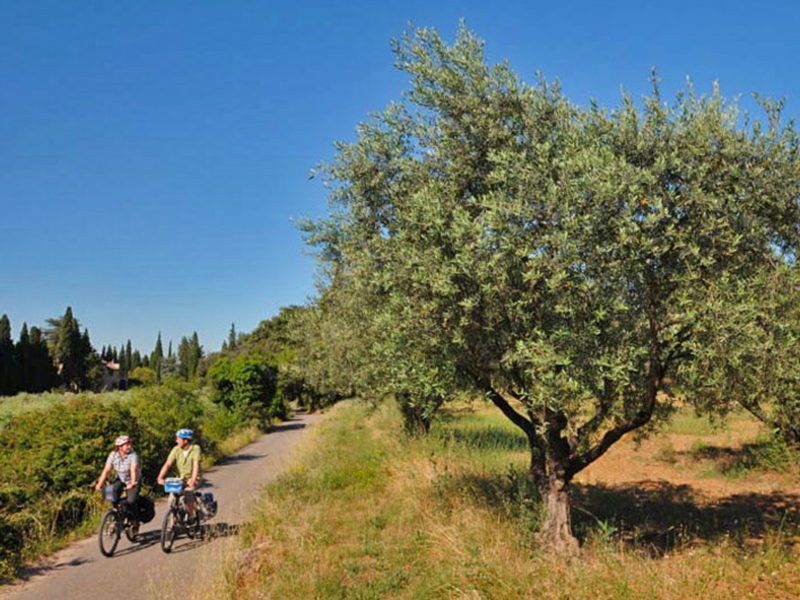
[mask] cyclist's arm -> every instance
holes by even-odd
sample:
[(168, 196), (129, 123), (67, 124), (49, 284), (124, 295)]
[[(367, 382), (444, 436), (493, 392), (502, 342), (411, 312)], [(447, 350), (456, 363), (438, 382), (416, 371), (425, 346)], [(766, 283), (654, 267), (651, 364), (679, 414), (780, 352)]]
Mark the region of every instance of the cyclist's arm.
[(130, 473), (131, 479), (130, 483), (126, 486), (128, 490), (129, 489), (133, 489), (137, 484), (138, 480), (138, 463), (132, 463), (130, 469)]
[(199, 474), (200, 462), (199, 460), (193, 460), (191, 477), (189, 481), (188, 480), (188, 485), (191, 487), (196, 485)]
[(167, 473), (171, 467), (174, 462), (168, 458), (162, 467), (161, 471), (159, 473), (157, 480), (159, 484), (163, 485), (165, 482), (165, 477)]
[(106, 464), (101, 474), (95, 487), (95, 489), (99, 491), (102, 487), (106, 480), (109, 472), (111, 468), (111, 464)]

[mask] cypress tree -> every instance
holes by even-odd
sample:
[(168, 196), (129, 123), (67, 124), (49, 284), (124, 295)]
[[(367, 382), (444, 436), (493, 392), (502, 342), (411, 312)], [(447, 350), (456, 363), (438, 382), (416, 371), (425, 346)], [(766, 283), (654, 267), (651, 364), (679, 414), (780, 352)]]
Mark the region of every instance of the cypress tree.
[[(156, 372), (157, 380), (161, 384), (161, 366), (163, 358), (163, 347), (161, 338), (161, 334), (159, 331), (155, 348), (151, 355), (150, 360), (151, 367)], [(171, 342), (170, 344), (170, 351), (171, 349)]]
[(30, 345), (31, 381), (30, 392), (42, 392), (48, 390), (57, 385), (58, 377), (56, 368), (50, 354), (47, 343), (39, 327), (33, 326), (30, 331)]
[(187, 380), (190, 379), (190, 360), (189, 341), (186, 337), (182, 337), (178, 347), (177, 355), (179, 362), (179, 372), (182, 377)]
[(133, 361), (132, 344), (130, 338), (126, 344), (125, 364), (124, 369), (128, 373), (133, 367)]
[(23, 323), (18, 342), (15, 349), (15, 353), (16, 363), (15, 367), (17, 375), (17, 386), (19, 391), (31, 391), (33, 385), (31, 367), (31, 356), (30, 340), (28, 330), (27, 323)]
[(80, 349), (80, 385), (81, 389), (88, 389), (93, 387), (94, 380), (98, 378), (98, 373), (92, 372), (94, 368), (99, 367), (99, 358), (91, 344), (88, 329), (85, 328), (81, 338)]
[(11, 395), (16, 392), (15, 388), (14, 373), (15, 351), (14, 344), (11, 337), (11, 328), (10, 321), (7, 315), (3, 314), (0, 318), (0, 395)]
[(194, 331), (189, 345), (190, 359), (190, 371), (189, 378), (192, 379), (197, 375), (199, 364), (203, 354), (202, 348), (199, 343), (199, 337), (196, 331)]
[(236, 349), (237, 345), (237, 337), (234, 323), (232, 323), (229, 333), (228, 340), (228, 348), (232, 351)]
[(56, 350), (56, 355), (60, 368), (61, 379), (69, 387), (78, 387), (84, 371), (82, 363), (84, 358), (81, 346), (81, 336), (78, 325), (73, 316), (71, 307), (67, 307), (64, 317), (61, 319)]

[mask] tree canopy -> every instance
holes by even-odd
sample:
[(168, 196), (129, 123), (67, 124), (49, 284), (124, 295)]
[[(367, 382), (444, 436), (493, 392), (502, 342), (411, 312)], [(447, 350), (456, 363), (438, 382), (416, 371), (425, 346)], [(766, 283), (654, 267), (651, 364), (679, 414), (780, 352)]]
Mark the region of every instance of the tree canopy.
[[(349, 305), (357, 304), (370, 342), (369, 357), (385, 356), (379, 375), (414, 393), (425, 378), (483, 392), (527, 436), (531, 450), (531, 474), (545, 501), (544, 539), (560, 552), (577, 551), (569, 520), (569, 482), (628, 432), (645, 429), (670, 413), (674, 400), (669, 384), (678, 384), (687, 398), (700, 402), (710, 397), (701, 374), (727, 345), (714, 342), (744, 328), (722, 304), (753, 305), (764, 286), (750, 285), (780, 270), (793, 273), (800, 225), (800, 165), (797, 136), (791, 123), (782, 123), (782, 103), (760, 101), (767, 118), (753, 121), (715, 87), (712, 95), (698, 95), (690, 85), (672, 101), (665, 101), (654, 75), (652, 92), (639, 103), (626, 95), (615, 109), (572, 104), (557, 85), (538, 76), (535, 85), (524, 84), (507, 64), (487, 65), (482, 42), (462, 25), (452, 46), (430, 28), (407, 32), (394, 46), (397, 67), (411, 79), (406, 96), (358, 127), (357, 141), (338, 144), (336, 160), (321, 170), (330, 188), (330, 215), (306, 226), (309, 242), (317, 247), (332, 284), (345, 287)], [(784, 319), (774, 310), (769, 319)]]

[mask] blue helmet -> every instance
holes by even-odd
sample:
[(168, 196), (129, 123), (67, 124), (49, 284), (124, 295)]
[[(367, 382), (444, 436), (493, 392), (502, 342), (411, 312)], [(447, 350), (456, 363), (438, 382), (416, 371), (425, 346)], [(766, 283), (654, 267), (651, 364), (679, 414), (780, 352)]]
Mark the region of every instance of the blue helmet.
[(182, 439), (191, 439), (193, 436), (193, 431), (190, 429), (186, 428), (182, 428), (176, 432), (176, 437)]

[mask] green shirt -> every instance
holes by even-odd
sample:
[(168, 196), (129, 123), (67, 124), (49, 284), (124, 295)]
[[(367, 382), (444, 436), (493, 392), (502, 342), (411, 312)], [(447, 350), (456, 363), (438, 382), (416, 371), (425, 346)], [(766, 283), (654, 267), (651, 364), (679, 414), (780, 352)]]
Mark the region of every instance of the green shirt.
[(192, 466), (195, 459), (199, 464), (201, 457), (201, 450), (199, 445), (192, 443), (185, 452), (177, 444), (171, 451), (168, 457), (168, 461), (172, 461), (176, 466), (180, 476), (184, 481), (188, 481), (192, 475)]

